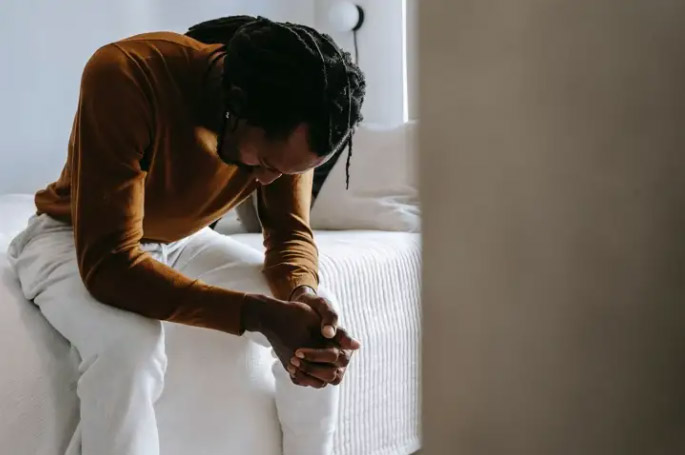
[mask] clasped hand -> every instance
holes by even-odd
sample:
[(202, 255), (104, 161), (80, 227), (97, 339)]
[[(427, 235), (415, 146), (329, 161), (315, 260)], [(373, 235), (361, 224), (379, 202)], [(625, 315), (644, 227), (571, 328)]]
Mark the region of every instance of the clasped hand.
[(289, 373), (292, 381), (297, 385), (321, 388), (329, 384), (338, 385), (342, 381), (353, 353), (360, 348), (360, 343), (349, 335), (345, 329), (338, 326), (338, 316), (328, 300), (317, 295), (312, 289), (304, 287), (295, 291), (288, 302), (269, 298), (265, 296), (252, 296), (260, 302), (258, 313), (259, 327), (254, 329), (260, 331), (267, 337), (280, 361)]

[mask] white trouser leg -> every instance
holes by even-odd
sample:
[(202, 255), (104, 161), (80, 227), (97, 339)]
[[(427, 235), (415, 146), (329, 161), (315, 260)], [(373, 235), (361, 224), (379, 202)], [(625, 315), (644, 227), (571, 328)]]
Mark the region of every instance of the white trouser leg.
[[(161, 394), (166, 363), (162, 323), (97, 302), (84, 287), (77, 267), (72, 228), (43, 215), (32, 220), (25, 232), (15, 239), (10, 247), (9, 256), (21, 283), (24, 296), (34, 301), (50, 324), (72, 343), (81, 357), (77, 393), (80, 399), (81, 421), (79, 425), (81, 453), (85, 455), (159, 455), (159, 445), (153, 404)], [(76, 438), (70, 447), (77, 448), (79, 444)]]
[[(81, 455), (159, 455), (159, 444), (153, 404), (161, 394), (166, 364), (162, 323), (97, 302), (85, 289), (77, 268), (72, 228), (43, 215), (32, 220), (26, 231), (15, 239), (10, 247), (9, 257), (21, 282), (24, 295), (35, 302), (51, 325), (70, 341), (81, 356), (80, 373), (77, 390), (80, 399), (81, 421), (79, 426)], [(207, 229), (191, 237), (153, 252), (153, 256), (188, 275), (218, 286), (249, 292), (269, 294), (268, 286), (262, 272), (263, 256), (260, 252)], [(276, 360), (272, 368), (276, 385), (276, 405), (283, 432), (284, 455), (330, 455), (337, 421), (338, 388), (331, 386), (321, 389), (304, 388), (293, 384), (283, 366)], [(248, 334), (251, 340), (264, 346), (270, 346), (261, 334)], [(79, 447), (77, 433), (69, 449)]]
[[(275, 360), (272, 368), (276, 386), (276, 405), (283, 433), (283, 455), (332, 455), (333, 436), (337, 425), (339, 388), (334, 386), (328, 386), (322, 389), (306, 388), (292, 384), (288, 373), (279, 361)], [(209, 284), (251, 293), (270, 294), (266, 280), (261, 271), (263, 264), (263, 254), (226, 236), (220, 235), (208, 228), (188, 238), (176, 251), (170, 251), (169, 262), (172, 267), (191, 277), (201, 279)], [(263, 335), (254, 333), (246, 334), (251, 340), (264, 346), (271, 347)], [(320, 293), (335, 302), (323, 289)]]

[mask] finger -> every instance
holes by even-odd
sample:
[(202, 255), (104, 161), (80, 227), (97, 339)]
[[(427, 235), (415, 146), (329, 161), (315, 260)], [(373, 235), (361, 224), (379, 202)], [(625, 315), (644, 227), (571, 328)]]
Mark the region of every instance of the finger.
[(349, 363), (352, 355), (354, 351), (348, 350), (341, 350), (335, 347), (320, 349), (307, 348), (299, 349), (296, 353), (296, 357), (290, 360), (292, 364), (294, 360), (305, 360), (311, 363), (317, 363), (327, 365), (333, 365), (337, 367), (346, 367)]
[(344, 328), (338, 328), (335, 338), (333, 339), (342, 349), (355, 350), (359, 349), (361, 347), (361, 343), (350, 336)]
[(321, 319), (322, 329), (322, 335), (326, 338), (331, 339), (335, 337), (338, 326), (338, 316), (331, 303), (326, 298), (319, 298), (312, 300), (311, 306), (319, 315)]
[(293, 383), (305, 387), (322, 388), (326, 386), (327, 383), (317, 378), (310, 376), (303, 372), (299, 370), (293, 365), (289, 365), (287, 369)]
[(336, 363), (337, 367), (347, 367), (350, 361), (351, 356), (354, 351), (346, 350), (341, 350), (340, 354)]
[(317, 349), (313, 348), (301, 348), (296, 351), (296, 357), (312, 362), (321, 363), (327, 363), (332, 364), (338, 361), (341, 353), (340, 349), (336, 347), (332, 347), (328, 348)]
[(339, 368), (337, 371), (336, 378), (332, 381), (329, 383), (332, 385), (338, 385), (342, 382), (346, 369), (347, 368)]
[(298, 370), (303, 372), (326, 383), (330, 383), (336, 379), (338, 374), (338, 367), (334, 365), (328, 364), (313, 363), (295, 358), (291, 359), (291, 364), (295, 366)]

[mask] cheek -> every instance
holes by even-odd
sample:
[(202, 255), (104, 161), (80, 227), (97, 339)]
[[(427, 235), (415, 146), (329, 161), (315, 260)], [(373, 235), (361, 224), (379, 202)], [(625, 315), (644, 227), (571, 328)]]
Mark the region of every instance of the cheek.
[(239, 150), (241, 163), (242, 162), (247, 165), (251, 166), (255, 166), (259, 165), (259, 151), (257, 145), (249, 141), (246, 141), (241, 144)]
[(260, 155), (263, 151), (263, 142), (259, 130), (246, 124), (241, 124), (235, 134), (238, 139), (238, 150), (240, 157), (240, 161), (249, 166), (258, 166)]

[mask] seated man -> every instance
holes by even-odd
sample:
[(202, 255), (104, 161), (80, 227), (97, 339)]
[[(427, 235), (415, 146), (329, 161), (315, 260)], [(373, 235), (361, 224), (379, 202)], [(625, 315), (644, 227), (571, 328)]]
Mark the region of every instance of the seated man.
[[(80, 354), (78, 390), (81, 421), (71, 446), (84, 455), (157, 455), (159, 450), (154, 404), (162, 392), (166, 365), (163, 320), (243, 335), (272, 347), (279, 361), (275, 361), (276, 403), (284, 434), (285, 455), (329, 455), (337, 416), (338, 388), (325, 386), (340, 384), (351, 353), (360, 346), (338, 323), (334, 306), (317, 288), (317, 251), (309, 224), (313, 169), (350, 143), (353, 129), (359, 121), (365, 86), (360, 70), (330, 38), (308, 27), (242, 16), (209, 21), (191, 28), (186, 36), (165, 32), (139, 35), (101, 47), (86, 64), (66, 164), (58, 180), (36, 194), (37, 214), (10, 245), (9, 256), (27, 298), (33, 300), (47, 320)], [(257, 190), (267, 257), (206, 227)], [(222, 276), (208, 283), (199, 279), (203, 276)], [(264, 261), (263, 276), (253, 264)], [(224, 274), (205, 274), (220, 267)], [(198, 264), (208, 269), (197, 273)]]

